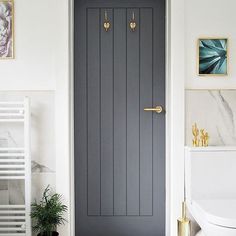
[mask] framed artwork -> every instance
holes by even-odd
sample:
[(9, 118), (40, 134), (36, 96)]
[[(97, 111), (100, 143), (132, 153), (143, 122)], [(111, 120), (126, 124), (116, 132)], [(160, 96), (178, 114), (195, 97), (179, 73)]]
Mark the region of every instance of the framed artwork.
[(0, 0), (0, 59), (10, 59), (14, 58), (14, 2), (11, 0)]
[(223, 76), (228, 74), (228, 39), (226, 38), (199, 38), (198, 41), (198, 74), (202, 76), (217, 75)]

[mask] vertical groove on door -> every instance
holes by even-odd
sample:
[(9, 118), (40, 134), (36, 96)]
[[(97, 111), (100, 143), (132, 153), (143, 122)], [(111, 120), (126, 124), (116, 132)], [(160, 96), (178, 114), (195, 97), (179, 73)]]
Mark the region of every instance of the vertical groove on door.
[(89, 202), (88, 198), (89, 194), (88, 187), (89, 183), (88, 182), (88, 164), (88, 9), (86, 9), (86, 42), (86, 158), (86, 171), (87, 171), (86, 175), (87, 175), (86, 181), (87, 187), (86, 185), (87, 197), (87, 215), (89, 215)]
[(126, 31), (126, 69), (125, 67), (126, 71), (126, 217), (128, 214), (128, 189), (127, 191), (128, 187), (127, 178), (128, 174), (127, 163), (128, 159), (127, 152), (127, 136), (128, 138), (127, 131), (127, 115), (128, 111), (127, 102), (128, 93), (127, 88), (127, 77), (128, 79), (127, 73), (128, 69), (127, 68), (128, 67), (127, 64), (127, 56), (128, 58), (127, 49), (127, 38), (128, 34), (127, 32), (128, 30), (127, 15), (128, 12), (126, 8), (126, 13), (125, 17), (126, 21), (125, 20), (126, 28), (125, 26)]
[[(155, 37), (154, 30), (154, 11), (152, 7), (152, 10), (152, 43), (152, 76), (152, 90), (151, 88), (152, 96), (152, 102), (151, 100), (152, 106), (150, 107), (154, 107), (154, 91), (155, 93), (153, 86), (154, 88), (154, 51), (153, 53), (154, 47), (154, 40), (155, 42), (154, 35)], [(152, 114), (152, 190), (153, 188), (152, 195), (152, 216), (154, 213), (153, 209), (154, 205), (154, 170), (153, 166), (154, 162), (154, 129), (154, 115), (156, 114)]]
[(112, 72), (113, 72), (112, 76), (113, 88), (112, 87), (113, 93), (113, 98), (112, 96), (113, 102), (112, 110), (113, 116), (113, 128), (112, 126), (113, 132), (113, 154), (112, 152), (113, 158), (113, 187), (112, 185), (113, 189), (112, 188), (113, 192), (113, 206), (112, 213), (113, 211), (113, 216), (115, 215), (114, 212), (114, 198), (115, 190), (114, 192), (115, 184), (114, 186), (115, 180), (114, 181), (115, 177), (115, 165), (114, 148), (114, 142), (115, 144), (114, 137), (114, 117), (115, 103), (114, 101), (115, 97), (114, 92), (115, 94), (114, 83), (114, 79), (115, 81), (114, 77), (115, 73), (114, 68), (114, 38), (115, 26), (114, 21), (115, 23), (114, 12), (114, 7), (112, 10), (112, 17), (113, 15), (112, 22), (113, 29), (112, 34), (112, 46), (113, 44), (112, 51), (112, 56), (113, 54), (112, 61)]
[(105, 19), (104, 16), (106, 11), (108, 19), (111, 25), (110, 29), (106, 32), (102, 26), (101, 32), (101, 86), (101, 138), (101, 216), (113, 216), (113, 31), (114, 27), (112, 23), (113, 21), (112, 9), (101, 9), (101, 19), (100, 23), (101, 27)]
[(129, 27), (129, 23), (132, 18), (133, 11), (135, 14), (135, 18), (136, 22), (139, 22), (139, 12), (137, 8), (133, 9), (128, 9), (127, 12), (128, 17), (127, 44), (127, 186), (127, 214), (132, 215), (139, 216), (139, 108), (139, 45), (139, 30), (140, 26), (138, 24), (134, 32)]
[(126, 65), (127, 67), (126, 58), (126, 9), (114, 9), (114, 19), (113, 17), (114, 25), (114, 215), (118, 216), (122, 216), (126, 215), (126, 149), (127, 145), (126, 126), (126, 116), (127, 112), (126, 107), (127, 102), (126, 81)]
[(138, 113), (139, 121), (139, 217), (140, 215), (141, 199), (141, 188), (140, 184), (141, 185), (140, 181), (141, 171), (141, 167), (140, 150), (141, 152), (140, 147), (141, 142), (140, 137), (140, 127), (141, 123), (140, 125), (141, 118), (140, 120), (141, 112), (140, 106), (141, 104), (140, 98), (141, 96), (141, 80), (140, 82), (141, 72), (140, 68), (141, 66), (141, 57), (140, 59), (141, 53), (140, 54), (141, 44), (141, 22), (140, 7), (139, 9), (139, 19), (138, 23), (139, 27), (139, 52), (138, 50), (139, 54), (139, 115)]
[(152, 160), (153, 156), (152, 149), (152, 116), (157, 114), (147, 112), (143, 112), (143, 107), (152, 107), (152, 92), (151, 93), (148, 91), (152, 91), (152, 79), (153, 79), (152, 72), (153, 68), (152, 63), (152, 46), (153, 42), (152, 21), (152, 8), (147, 8), (145, 9), (141, 9), (140, 16), (140, 55), (140, 85), (140, 109), (142, 109), (140, 115), (140, 152), (140, 216), (148, 216), (152, 215), (152, 207), (153, 209), (152, 198), (153, 189), (152, 187), (153, 183), (152, 176)]
[(100, 193), (100, 187), (101, 185), (100, 180), (101, 172), (100, 168), (96, 168), (100, 165), (100, 127), (100, 98), (101, 94), (100, 87), (100, 33), (100, 14), (98, 9), (88, 9), (87, 14), (87, 26), (88, 30), (87, 45), (87, 90), (88, 96), (87, 94), (88, 123), (87, 127), (88, 131), (88, 151), (87, 155), (88, 167), (87, 185), (88, 191), (88, 215), (100, 215), (101, 208), (100, 205), (101, 198)]
[(102, 214), (102, 195), (102, 186), (101, 182), (102, 176), (102, 170), (101, 153), (101, 8), (99, 8), (99, 92), (100, 90), (99, 97), (99, 121), (100, 135), (99, 139), (100, 149), (100, 154), (99, 152), (100, 158), (100, 217)]

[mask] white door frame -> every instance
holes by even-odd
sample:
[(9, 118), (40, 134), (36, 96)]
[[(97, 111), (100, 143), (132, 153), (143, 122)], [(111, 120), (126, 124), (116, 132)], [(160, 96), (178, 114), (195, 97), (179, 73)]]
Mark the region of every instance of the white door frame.
[(184, 154), (185, 132), (185, 86), (185, 10), (185, 0), (167, 0), (167, 21), (166, 25), (167, 51), (166, 72), (167, 76), (166, 96), (167, 106), (166, 104), (167, 113), (166, 122), (167, 126), (166, 137), (166, 188), (167, 199), (166, 212), (167, 216), (166, 221), (166, 236), (177, 236), (177, 218), (180, 217), (181, 211), (181, 202), (183, 201), (184, 189)]
[[(180, 214), (181, 208), (181, 203), (183, 196), (183, 180), (184, 140), (184, 101), (185, 55), (184, 38), (185, 40), (184, 27), (184, 0), (167, 0), (166, 13), (166, 89), (166, 173), (166, 236), (177, 236), (177, 225), (176, 221)], [(65, 113), (59, 99), (58, 104), (56, 100), (56, 106), (63, 111), (59, 114), (66, 117), (68, 132), (68, 136), (64, 143), (68, 145), (68, 152), (69, 157), (64, 157), (63, 163), (68, 166), (67, 172), (64, 165), (57, 165), (57, 189), (65, 198), (69, 207), (68, 216), (68, 225), (60, 228), (61, 235), (75, 236), (75, 214), (74, 183), (74, 145), (73, 141), (74, 137), (73, 91), (73, 14), (74, 0), (67, 0), (68, 8), (68, 59), (68, 76), (67, 81), (68, 86), (64, 90), (64, 95), (68, 95), (68, 102), (63, 105), (69, 113)], [(62, 187), (59, 181), (63, 179), (68, 180), (68, 186)], [(56, 92), (56, 97), (61, 95), (62, 84)]]

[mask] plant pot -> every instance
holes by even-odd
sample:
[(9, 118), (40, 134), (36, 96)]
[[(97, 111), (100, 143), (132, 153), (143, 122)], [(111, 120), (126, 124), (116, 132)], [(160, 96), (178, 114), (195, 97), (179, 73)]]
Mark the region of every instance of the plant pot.
[(49, 234), (45, 232), (44, 233), (40, 233), (36, 236), (57, 236), (60, 234), (58, 232), (54, 231)]

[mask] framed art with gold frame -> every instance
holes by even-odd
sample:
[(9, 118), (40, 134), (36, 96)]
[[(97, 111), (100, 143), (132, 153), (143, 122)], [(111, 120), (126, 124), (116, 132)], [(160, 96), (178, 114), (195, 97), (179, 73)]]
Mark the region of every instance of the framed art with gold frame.
[(229, 39), (221, 37), (223, 38), (200, 38), (198, 39), (197, 48), (197, 71), (199, 76), (224, 76), (228, 75), (228, 40)]
[(13, 59), (14, 57), (14, 4), (13, 0), (0, 0), (0, 59)]

